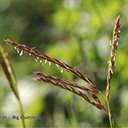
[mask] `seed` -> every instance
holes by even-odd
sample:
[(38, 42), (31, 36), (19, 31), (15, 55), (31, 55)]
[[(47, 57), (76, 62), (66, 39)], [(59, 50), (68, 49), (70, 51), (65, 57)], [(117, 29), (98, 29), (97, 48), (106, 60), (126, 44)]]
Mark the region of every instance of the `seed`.
[(59, 65), (56, 64), (56, 67), (59, 68)]
[(23, 50), (22, 50), (19, 55), (20, 56), (24, 55), (23, 54)]
[(44, 62), (46, 65), (47, 61), (47, 60), (45, 60)]
[(115, 61), (115, 55), (113, 58), (113, 61)]
[(15, 50), (17, 50), (17, 47), (14, 47)]
[(109, 66), (112, 67), (112, 63), (113, 62), (109, 61)]
[(110, 70), (111, 74), (113, 74), (113, 70), (112, 69)]
[(17, 53), (18, 55), (20, 51), (18, 50), (20, 49), (17, 49)]
[(63, 73), (63, 68), (62, 69), (61, 67), (60, 72)]
[(40, 63), (42, 63), (42, 60), (40, 60)]
[(51, 66), (51, 62), (49, 62), (49, 66)]
[(118, 46), (118, 42), (116, 42), (116, 46)]

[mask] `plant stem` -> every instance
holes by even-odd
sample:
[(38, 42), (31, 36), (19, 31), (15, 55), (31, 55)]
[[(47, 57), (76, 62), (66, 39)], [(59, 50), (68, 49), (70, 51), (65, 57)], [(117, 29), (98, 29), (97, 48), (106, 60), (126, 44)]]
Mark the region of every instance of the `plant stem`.
[(110, 107), (109, 101), (106, 99), (107, 104), (108, 114), (109, 120), (110, 128), (113, 128), (112, 123), (112, 117)]
[[(21, 116), (25, 115), (24, 114), (22, 104), (20, 100), (21, 99), (18, 99), (19, 107)], [(23, 128), (25, 128), (25, 121), (23, 117), (22, 122)]]

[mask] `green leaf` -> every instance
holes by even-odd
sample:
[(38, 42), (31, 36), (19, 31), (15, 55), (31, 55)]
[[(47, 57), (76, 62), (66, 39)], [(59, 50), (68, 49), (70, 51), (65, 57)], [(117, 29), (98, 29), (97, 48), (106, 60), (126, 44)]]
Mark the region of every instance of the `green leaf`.
[[(24, 115), (21, 101), (20, 99), (18, 90), (17, 85), (16, 78), (13, 71), (9, 58), (8, 53), (6, 52), (2, 46), (1, 44), (0, 47), (0, 64), (3, 69), (4, 72), (7, 78), (11, 88), (16, 97), (18, 101), (21, 115)], [(22, 123), (23, 127), (25, 128), (25, 123), (23, 118)]]

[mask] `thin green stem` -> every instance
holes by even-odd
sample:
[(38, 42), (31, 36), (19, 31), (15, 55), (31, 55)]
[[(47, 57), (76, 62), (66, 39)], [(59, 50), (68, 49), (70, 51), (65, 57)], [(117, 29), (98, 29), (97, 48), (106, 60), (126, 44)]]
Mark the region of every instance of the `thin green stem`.
[[(21, 116), (25, 116), (24, 115), (22, 104), (20, 100), (21, 99), (18, 99), (19, 107)], [(22, 122), (23, 128), (25, 128), (25, 121), (23, 117)]]
[(107, 100), (106, 99), (107, 104), (108, 114), (109, 120), (110, 128), (113, 128), (112, 123), (112, 117), (110, 107), (109, 101)]
[(107, 100), (104, 94), (103, 96), (102, 92), (101, 94), (106, 101), (107, 105), (108, 115), (110, 128), (113, 128), (112, 123), (112, 118), (110, 106), (108, 98)]

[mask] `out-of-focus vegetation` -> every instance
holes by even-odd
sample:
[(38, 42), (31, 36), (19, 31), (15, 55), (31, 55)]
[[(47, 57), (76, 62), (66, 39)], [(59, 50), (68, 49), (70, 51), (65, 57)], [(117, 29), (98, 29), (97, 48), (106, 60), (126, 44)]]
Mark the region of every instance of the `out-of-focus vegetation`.
[[(6, 38), (10, 38), (11, 40), (31, 46), (50, 56), (65, 62), (77, 68), (82, 72), (87, 74), (92, 77), (103, 92), (105, 91), (107, 70), (107, 63), (109, 56), (110, 47), (109, 44), (111, 37), (115, 19), (119, 14), (121, 17), (121, 31), (119, 45), (117, 52), (116, 65), (111, 85), (110, 103), (116, 127), (128, 127), (128, 105), (127, 101), (128, 93), (128, 62), (127, 58), (128, 54), (127, 39), (128, 9), (128, 1), (126, 0), (73, 0), (4, 0), (0, 0), (0, 39)], [(71, 93), (48, 84), (36, 82), (31, 79), (34, 71), (42, 71), (56, 76), (83, 84), (87, 87), (86, 83), (66, 72), (62, 73), (53, 65), (49, 66), (45, 64), (43, 67), (32, 58), (26, 55), (19, 57), (13, 48), (1, 42), (1, 45), (8, 51), (16, 77), (17, 77), (19, 93), (24, 107), (25, 115), (31, 115), (40, 116), (41, 120), (26, 120), (26, 127), (70, 127), (102, 127), (108, 126), (108, 118), (99, 110), (78, 97)], [(10, 117), (13, 115), (19, 115), (18, 106), (17, 102), (9, 86), (9, 84), (1, 68), (0, 69), (0, 115), (6, 115)], [(0, 117), (0, 126), (16, 127), (21, 125), (21, 121), (10, 118), (3, 120)]]

